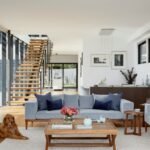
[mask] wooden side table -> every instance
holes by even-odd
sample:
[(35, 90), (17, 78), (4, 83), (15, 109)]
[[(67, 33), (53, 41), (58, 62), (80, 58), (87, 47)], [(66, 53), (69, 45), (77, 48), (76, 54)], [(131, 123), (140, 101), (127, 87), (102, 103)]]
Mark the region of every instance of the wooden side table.
[[(142, 112), (128, 111), (126, 111), (125, 114), (126, 115), (125, 122), (125, 127), (124, 134), (129, 135), (130, 134), (137, 135), (141, 136), (141, 124), (142, 116), (145, 114)], [(131, 132), (129, 132), (127, 131), (128, 125), (129, 120), (132, 121), (132, 125), (131, 126), (133, 127), (133, 131)], [(129, 119), (129, 116), (133, 116), (133, 120)]]

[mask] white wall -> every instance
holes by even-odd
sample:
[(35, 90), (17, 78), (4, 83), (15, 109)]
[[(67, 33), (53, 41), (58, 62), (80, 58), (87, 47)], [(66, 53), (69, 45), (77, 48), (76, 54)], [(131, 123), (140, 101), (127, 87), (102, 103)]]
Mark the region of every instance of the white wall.
[(121, 84), (126, 82), (123, 76), (121, 75), (120, 70), (115, 70), (111, 68), (111, 62), (109, 67), (93, 67), (90, 62), (91, 54), (109, 54), (110, 56), (110, 61), (111, 59), (111, 52), (114, 51), (127, 51), (128, 49), (128, 36), (125, 32), (121, 31), (116, 31), (110, 36), (104, 36), (102, 37), (98, 35), (84, 39), (83, 44), (83, 67), (83, 82), (81, 86), (86, 87), (84, 88), (89, 88), (89, 87), (99, 83), (102, 79), (106, 78), (107, 79), (106, 81), (107, 85), (121, 85)]
[(150, 34), (146, 34), (142, 36), (139, 37), (141, 38), (136, 38), (135, 40), (131, 41), (130, 45), (130, 49), (128, 51), (130, 65), (131, 66), (129, 67), (134, 66), (135, 70), (135, 71), (138, 75), (136, 79), (136, 84), (139, 85), (143, 84), (143, 80), (145, 83), (146, 79), (146, 76), (149, 75), (150, 75), (150, 63), (142, 64), (138, 64), (138, 49), (137, 47), (138, 43), (139, 43), (145, 40), (146, 39), (150, 38)]

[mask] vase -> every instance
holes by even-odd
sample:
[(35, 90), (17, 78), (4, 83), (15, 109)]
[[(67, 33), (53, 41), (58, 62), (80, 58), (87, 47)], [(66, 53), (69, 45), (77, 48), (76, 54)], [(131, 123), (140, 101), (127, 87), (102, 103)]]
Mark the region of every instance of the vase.
[(71, 123), (73, 119), (73, 116), (71, 116), (65, 115), (64, 119), (66, 123)]

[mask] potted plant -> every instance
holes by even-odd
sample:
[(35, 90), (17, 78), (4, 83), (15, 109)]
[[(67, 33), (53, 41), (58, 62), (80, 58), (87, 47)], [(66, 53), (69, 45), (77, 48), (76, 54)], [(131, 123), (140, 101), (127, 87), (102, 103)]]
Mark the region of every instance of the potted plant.
[(137, 73), (134, 73), (134, 68), (132, 67), (130, 71), (128, 68), (127, 72), (123, 72), (121, 69), (120, 71), (125, 78), (127, 82), (127, 84), (133, 84), (134, 83), (137, 76)]

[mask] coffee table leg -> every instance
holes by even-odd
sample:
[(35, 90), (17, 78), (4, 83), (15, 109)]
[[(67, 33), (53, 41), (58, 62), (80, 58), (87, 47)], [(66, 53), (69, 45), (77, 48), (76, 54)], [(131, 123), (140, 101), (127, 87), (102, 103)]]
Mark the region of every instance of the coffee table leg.
[(128, 114), (126, 114), (126, 117), (124, 122), (125, 128), (124, 126), (125, 130), (124, 128), (124, 134), (127, 134), (127, 130), (128, 118)]
[(50, 137), (52, 136), (48, 135), (45, 135), (46, 141), (46, 143), (45, 150), (48, 150), (48, 148), (50, 144)]
[(112, 146), (112, 142), (111, 137), (110, 135), (107, 135), (109, 141), (109, 145)]
[(116, 150), (116, 144), (115, 143), (116, 135), (112, 135), (112, 142), (113, 150)]

